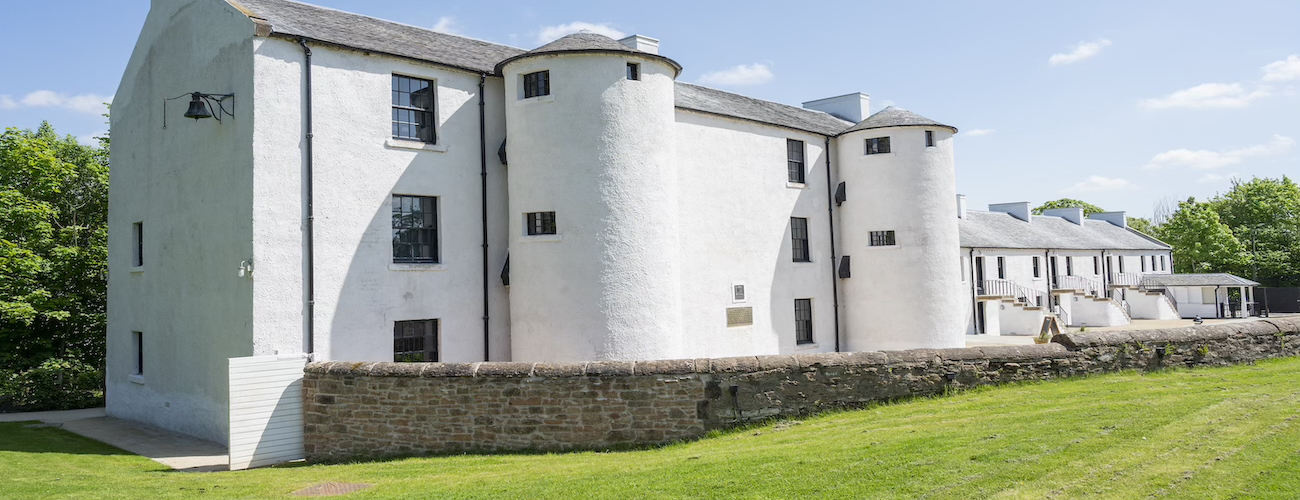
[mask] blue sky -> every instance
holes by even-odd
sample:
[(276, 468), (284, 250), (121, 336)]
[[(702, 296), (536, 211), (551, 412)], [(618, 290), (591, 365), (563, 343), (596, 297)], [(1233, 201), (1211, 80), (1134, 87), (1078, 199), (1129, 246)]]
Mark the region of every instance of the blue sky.
[[(317, 4), (525, 48), (580, 27), (610, 34), (641, 34), (662, 39), (661, 52), (686, 67), (680, 79), (788, 104), (859, 91), (871, 94), (874, 111), (891, 103), (959, 128), (956, 151), (959, 192), (968, 194), (973, 208), (1004, 201), (1042, 201), (1067, 196), (1145, 217), (1160, 198), (1208, 197), (1228, 189), (1232, 177), (1300, 175), (1300, 9), (1300, 1), (1199, 2), (1178, 1), (1000, 2), (996, 1), (862, 2), (546, 2), (515, 1), (475, 2), (316, 0)], [(31, 128), (48, 119), (60, 132), (88, 138), (106, 129), (98, 103), (111, 98), (149, 7), (147, 0), (49, 1), (6, 4), (0, 32), (0, 126)]]

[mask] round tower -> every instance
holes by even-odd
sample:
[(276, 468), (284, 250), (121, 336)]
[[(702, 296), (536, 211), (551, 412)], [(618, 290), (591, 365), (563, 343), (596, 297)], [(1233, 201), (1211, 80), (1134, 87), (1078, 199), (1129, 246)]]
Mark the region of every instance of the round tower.
[(851, 277), (843, 280), (847, 349), (853, 351), (963, 347), (967, 296), (962, 286), (952, 137), (958, 130), (896, 107), (888, 107), (847, 130), (839, 137), (837, 152), (840, 178), (845, 182), (847, 198), (839, 213), (842, 231), (841, 253), (851, 257)]
[(668, 359), (682, 356), (677, 186), (674, 133), (674, 80), (682, 68), (676, 62), (651, 52), (634, 49), (601, 35), (581, 32), (499, 63), (495, 71), (505, 80), (509, 168), (511, 349), (513, 361), (554, 361)]

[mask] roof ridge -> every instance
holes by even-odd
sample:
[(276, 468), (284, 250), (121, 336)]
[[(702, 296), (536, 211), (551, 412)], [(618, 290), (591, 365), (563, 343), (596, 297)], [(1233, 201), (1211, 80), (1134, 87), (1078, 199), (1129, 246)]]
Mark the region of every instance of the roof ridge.
[[(341, 9), (303, 2), (298, 0), (253, 0), (257, 1), (264, 1), (290, 3), (313, 9), (331, 11), (343, 14), (367, 18), (386, 23), (408, 27), (440, 35), (460, 38), (511, 49), (527, 52), (526, 49), (468, 36), (437, 31), (427, 27), (412, 24)], [(266, 20), (259, 16), (251, 8), (245, 11), (246, 16), (251, 13), (250, 17)], [(229, 3), (242, 5), (245, 0), (225, 0)], [(271, 25), (273, 31), (275, 26)]]
[(719, 89), (695, 83), (678, 81), (677, 84), (682, 85), (686, 85), (706, 89), (717, 92), (733, 95), (752, 100), (759, 101), (784, 106), (806, 112), (824, 115), (851, 126), (853, 122), (844, 120), (824, 111), (816, 110), (770, 100), (750, 96), (738, 93)]

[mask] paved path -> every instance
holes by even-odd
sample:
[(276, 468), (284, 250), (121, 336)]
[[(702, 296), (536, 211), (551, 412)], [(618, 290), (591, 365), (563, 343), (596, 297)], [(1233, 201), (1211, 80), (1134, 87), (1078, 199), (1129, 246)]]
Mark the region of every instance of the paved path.
[[(1189, 319), (1167, 320), (1147, 320), (1137, 319), (1126, 325), (1107, 327), (1088, 327), (1087, 330), (1091, 332), (1108, 331), (1128, 331), (1176, 328), (1194, 326), (1193, 320)], [(1005, 345), (1033, 345), (1033, 336), (965, 335), (966, 347)], [(1202, 322), (1207, 325), (1257, 321), (1264, 318), (1250, 317), (1248, 318), (1222, 319), (1206, 319)], [(1068, 332), (1078, 332), (1080, 328), (1070, 327)], [(1283, 314), (1273, 314), (1274, 318), (1290, 316)]]
[(166, 430), (138, 423), (105, 416), (104, 407), (79, 410), (0, 414), (0, 422), (39, 421), (122, 449), (148, 458), (177, 470), (190, 472), (228, 471), (228, 450), (222, 445)]

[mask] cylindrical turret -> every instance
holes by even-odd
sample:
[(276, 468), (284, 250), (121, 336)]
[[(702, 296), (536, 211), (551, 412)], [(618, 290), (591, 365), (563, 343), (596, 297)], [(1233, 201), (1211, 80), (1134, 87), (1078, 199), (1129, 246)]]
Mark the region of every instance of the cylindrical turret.
[(674, 138), (674, 80), (681, 68), (668, 58), (630, 48), (601, 35), (579, 33), (503, 62), (496, 68), (506, 81), (509, 172), (511, 344), (514, 361), (555, 361), (661, 359), (681, 357), (681, 315), (677, 187)]
[(840, 177), (846, 184), (847, 199), (840, 208), (842, 239), (841, 254), (851, 256), (852, 276), (843, 281), (847, 349), (851, 351), (964, 347), (965, 292), (960, 277), (958, 219), (953, 201), (956, 195), (952, 140), (955, 128), (934, 122), (902, 109), (889, 107), (866, 119), (839, 137), (837, 158)]

